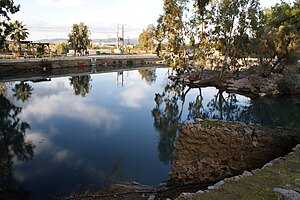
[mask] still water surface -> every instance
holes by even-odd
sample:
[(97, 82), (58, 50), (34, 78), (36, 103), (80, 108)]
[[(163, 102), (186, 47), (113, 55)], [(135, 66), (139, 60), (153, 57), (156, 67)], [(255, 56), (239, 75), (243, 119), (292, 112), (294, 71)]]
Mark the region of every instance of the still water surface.
[[(251, 99), (244, 96), (223, 92), (213, 88), (203, 88), (189, 89), (181, 85), (176, 85), (167, 79), (171, 71), (165, 68), (153, 68), (140, 70), (80, 76), (56, 78), (42, 82), (34, 82), (30, 81), (9, 83), (1, 83), (7, 88), (0, 93), (1, 119), (1, 128), (3, 132), (10, 132), (15, 129), (16, 135), (26, 135), (17, 139), (10, 139), (10, 143), (0, 141), (5, 153), (1, 161), (8, 173), (1, 173), (4, 186), (8, 192), (14, 192), (31, 199), (50, 199), (54, 197), (67, 195), (73, 192), (104, 187), (116, 181), (136, 181), (144, 184), (155, 185), (168, 180), (168, 174), (172, 161), (173, 143), (178, 135), (177, 124), (184, 121), (193, 121), (198, 118), (220, 119), (230, 121), (241, 121), (247, 123), (259, 123), (274, 126), (281, 126), (299, 128), (300, 108), (299, 98)], [(20, 126), (13, 126), (14, 122)]]

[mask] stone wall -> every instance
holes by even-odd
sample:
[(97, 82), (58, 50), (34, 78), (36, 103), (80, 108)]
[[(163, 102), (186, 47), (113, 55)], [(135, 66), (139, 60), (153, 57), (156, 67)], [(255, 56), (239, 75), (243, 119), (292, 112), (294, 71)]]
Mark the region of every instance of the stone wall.
[(104, 56), (77, 57), (53, 58), (27, 59), (4, 59), (0, 60), (0, 72), (4, 72), (9, 71), (9, 72), (27, 70), (31, 71), (34, 70), (43, 70), (55, 68), (83, 67), (95, 65), (102, 66), (123, 66), (140, 65), (159, 62), (161, 59), (155, 55), (106, 55)]
[(256, 125), (251, 125), (247, 126), (236, 122), (203, 121), (191, 124), (187, 123), (179, 125), (180, 135), (175, 143), (174, 160), (170, 173), (170, 183), (206, 182), (213, 182), (242, 173), (246, 170), (250, 170), (258, 168), (277, 157), (287, 154), (299, 141), (300, 132), (294, 131), (290, 131), (282, 129), (273, 129)]

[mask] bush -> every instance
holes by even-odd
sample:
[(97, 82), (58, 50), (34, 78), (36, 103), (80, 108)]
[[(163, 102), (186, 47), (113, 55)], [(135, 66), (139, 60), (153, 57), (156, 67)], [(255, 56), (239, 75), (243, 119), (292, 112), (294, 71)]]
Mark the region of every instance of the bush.
[(297, 79), (291, 75), (284, 75), (277, 83), (278, 89), (281, 93), (286, 94), (293, 94), (295, 92), (296, 84), (295, 80)]

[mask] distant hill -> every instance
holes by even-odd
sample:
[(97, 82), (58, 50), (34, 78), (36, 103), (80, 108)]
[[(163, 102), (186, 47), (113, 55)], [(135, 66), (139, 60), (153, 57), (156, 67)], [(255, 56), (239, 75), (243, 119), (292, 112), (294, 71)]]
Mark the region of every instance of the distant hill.
[[(35, 41), (35, 42), (48, 43), (53, 43), (51, 44), (58, 43), (66, 42), (69, 40), (65, 38), (56, 38), (54, 39), (43, 39)], [(92, 39), (92, 42), (97, 43), (101, 43), (99, 44), (106, 43), (116, 43), (116, 39), (114, 38), (109, 38), (105, 39)], [(130, 44), (138, 44), (138, 38), (133, 38), (128, 40), (128, 39), (125, 39), (125, 44), (128, 44), (128, 41)]]
[(58, 43), (67, 42), (68, 40), (69, 39), (61, 38), (57, 38), (53, 39), (45, 39), (37, 40), (34, 42), (48, 43)]

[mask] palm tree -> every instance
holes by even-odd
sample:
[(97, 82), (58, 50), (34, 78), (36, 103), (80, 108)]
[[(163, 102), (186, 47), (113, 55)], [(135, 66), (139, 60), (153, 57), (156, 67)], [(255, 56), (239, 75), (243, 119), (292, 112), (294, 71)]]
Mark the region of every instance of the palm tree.
[(18, 55), (22, 54), (21, 53), (21, 40), (25, 40), (28, 37), (29, 33), (27, 28), (26, 27), (21, 21), (15, 20), (10, 23), (10, 36), (11, 40), (15, 41), (18, 45)]
[(74, 92), (75, 95), (77, 96), (81, 95), (82, 97), (86, 97), (87, 94), (91, 91), (92, 87), (90, 83), (91, 80), (91, 76), (87, 75), (83, 75), (85, 76), (74, 76), (70, 78), (69, 77), (70, 83), (70, 85), (73, 86)]
[(32, 96), (33, 92), (34, 89), (27, 83), (25, 83), (22, 81), (21, 80), (20, 84), (15, 84), (15, 87), (12, 89), (14, 93), (13, 97), (14, 96), (19, 100), (23, 102), (27, 101)]
[(76, 55), (76, 53), (80, 53), (80, 54), (84, 53), (87, 49), (87, 47), (90, 43), (90, 38), (89, 40), (90, 32), (90, 31), (88, 27), (82, 22), (78, 23), (80, 24), (73, 24), (73, 26), (71, 31), (72, 32), (68, 34), (69, 40), (67, 41), (71, 44), (70, 45), (74, 50), (74, 55)]

